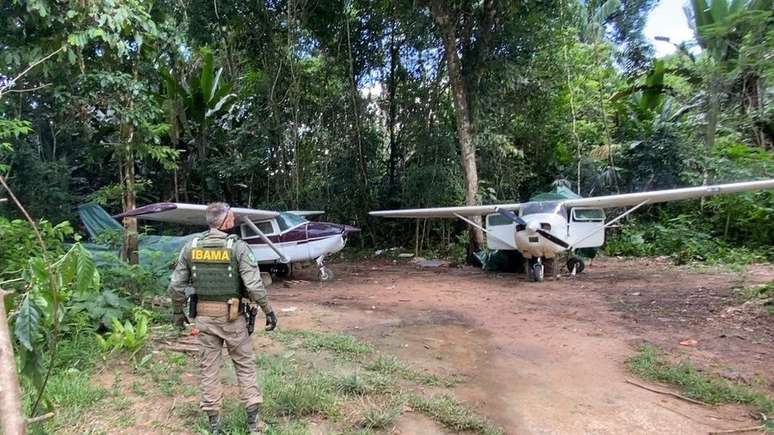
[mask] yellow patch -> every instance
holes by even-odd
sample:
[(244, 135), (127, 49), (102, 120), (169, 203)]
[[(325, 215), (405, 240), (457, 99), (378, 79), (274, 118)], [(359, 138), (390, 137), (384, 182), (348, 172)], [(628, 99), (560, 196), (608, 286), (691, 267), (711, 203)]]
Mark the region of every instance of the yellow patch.
[(230, 262), (230, 251), (227, 249), (206, 249), (198, 248), (192, 250), (191, 257), (193, 261), (204, 262), (226, 263)]

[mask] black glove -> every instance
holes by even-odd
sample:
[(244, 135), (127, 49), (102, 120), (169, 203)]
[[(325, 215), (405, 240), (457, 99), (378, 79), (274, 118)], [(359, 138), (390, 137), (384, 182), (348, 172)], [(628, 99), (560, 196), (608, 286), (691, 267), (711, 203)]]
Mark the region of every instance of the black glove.
[(267, 331), (271, 331), (275, 329), (277, 325), (277, 318), (274, 312), (272, 311), (266, 314), (266, 325), (265, 330)]

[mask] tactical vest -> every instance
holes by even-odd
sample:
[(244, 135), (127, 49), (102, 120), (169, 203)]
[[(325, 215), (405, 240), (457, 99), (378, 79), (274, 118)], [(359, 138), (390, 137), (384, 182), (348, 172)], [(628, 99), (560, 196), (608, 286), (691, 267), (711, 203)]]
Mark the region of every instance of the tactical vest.
[(196, 237), (192, 242), (186, 255), (191, 266), (191, 282), (196, 292), (198, 300), (225, 301), (234, 297), (240, 297), (241, 293), (242, 283), (238, 268), (238, 261), (235, 248), (236, 236), (229, 236), (224, 239), (211, 239)]

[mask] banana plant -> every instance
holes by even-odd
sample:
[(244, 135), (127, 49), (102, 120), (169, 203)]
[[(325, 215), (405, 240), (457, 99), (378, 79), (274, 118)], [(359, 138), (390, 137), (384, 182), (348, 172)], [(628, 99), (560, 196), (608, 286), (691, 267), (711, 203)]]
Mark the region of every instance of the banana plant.
[(689, 24), (693, 29), (699, 44), (716, 62), (728, 62), (733, 63), (738, 56), (739, 39), (748, 32), (753, 24), (772, 16), (772, 0), (692, 0), (693, 11), (686, 8), (686, 13), (689, 17)]
[[(720, 113), (720, 97), (724, 83), (723, 74), (735, 69), (739, 63), (739, 48), (744, 37), (762, 23), (772, 18), (772, 0), (691, 0), (692, 9), (687, 7), (684, 9), (699, 44), (708, 54), (712, 67), (707, 83), (706, 137), (705, 141), (708, 149), (714, 147), (716, 130)], [(754, 74), (746, 80), (756, 83), (760, 78)], [(759, 108), (749, 108), (755, 110)]]
[(599, 1), (585, 3), (583, 6), (586, 19), (579, 23), (579, 30), (581, 41), (590, 44), (595, 44), (603, 41), (605, 33), (605, 23), (611, 16), (621, 10), (622, 6), (620, 0), (607, 0), (603, 2)]
[(200, 67), (187, 77), (176, 77), (173, 71), (162, 71), (166, 92), (164, 105), (167, 112), (168, 120), (171, 127), (169, 133), (173, 143), (179, 143), (186, 131), (194, 144), (194, 148), (198, 151), (199, 157), (205, 157), (207, 149), (207, 137), (208, 129), (213, 120), (225, 113), (229, 110), (237, 94), (231, 93), (232, 84), (226, 81), (222, 76), (223, 68), (215, 69), (214, 55), (211, 49), (205, 47), (200, 50)]

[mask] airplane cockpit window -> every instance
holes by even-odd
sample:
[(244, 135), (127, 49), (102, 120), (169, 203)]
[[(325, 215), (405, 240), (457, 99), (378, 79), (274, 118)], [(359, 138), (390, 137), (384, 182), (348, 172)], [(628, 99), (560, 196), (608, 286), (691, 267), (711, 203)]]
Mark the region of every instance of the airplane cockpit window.
[(299, 215), (291, 213), (283, 212), (277, 218), (277, 222), (281, 232), (307, 222), (309, 222), (306, 219)]
[[(268, 221), (254, 222), (258, 229), (266, 235), (273, 234), (274, 230), (271, 220)], [(255, 237), (258, 235), (247, 225), (242, 223), (241, 228), (243, 238)]]
[(572, 209), (573, 221), (580, 222), (600, 222), (605, 220), (605, 214), (603, 210), (596, 208), (576, 208)]
[(539, 202), (530, 202), (522, 204), (521, 209), (521, 216), (524, 216), (532, 214), (559, 214), (566, 217), (566, 211), (560, 202), (552, 201), (543, 201)]
[(486, 220), (489, 227), (497, 226), (512, 225), (513, 221), (510, 219), (503, 216), (498, 213), (488, 215)]

